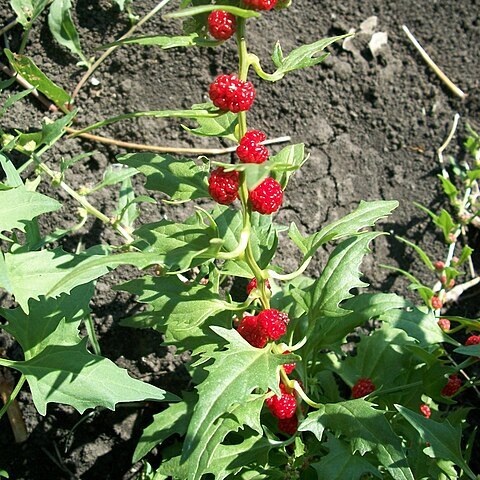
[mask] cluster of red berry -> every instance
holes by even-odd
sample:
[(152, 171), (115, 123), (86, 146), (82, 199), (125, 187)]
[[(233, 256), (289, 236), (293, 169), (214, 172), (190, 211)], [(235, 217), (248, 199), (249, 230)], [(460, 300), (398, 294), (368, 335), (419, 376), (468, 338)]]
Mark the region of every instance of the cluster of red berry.
[(297, 431), (298, 425), (298, 418), (296, 414), (298, 405), (296, 396), (294, 392), (282, 383), (280, 383), (281, 396), (274, 395), (266, 399), (266, 404), (272, 415), (278, 419), (278, 426), (279, 430), (292, 436)]

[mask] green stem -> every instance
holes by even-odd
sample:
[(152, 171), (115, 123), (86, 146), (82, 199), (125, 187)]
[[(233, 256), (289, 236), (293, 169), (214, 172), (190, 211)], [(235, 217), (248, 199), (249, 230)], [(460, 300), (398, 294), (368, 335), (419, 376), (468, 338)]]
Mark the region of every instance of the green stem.
[(4, 358), (0, 358), (0, 366), (8, 367), (11, 368), (15, 368), (15, 365), (18, 363), (15, 361), (9, 360)]
[[(88, 213), (94, 216), (106, 224), (110, 225), (122, 235), (128, 243), (132, 243), (135, 239), (120, 225), (114, 225), (110, 219), (87, 201), (86, 198), (79, 194), (63, 181), (60, 181), (59, 184), (62, 189), (81, 204)], [(38, 167), (53, 179), (58, 179), (58, 174), (51, 170), (45, 163), (41, 162), (38, 157), (34, 156), (34, 158), (37, 163)]]
[[(237, 18), (237, 30), (236, 34), (239, 60), (239, 76), (240, 80), (246, 81), (248, 77), (249, 63), (249, 58), (246, 40), (245, 28), (246, 26), (246, 19), (242, 18)], [(241, 140), (247, 131), (247, 112), (240, 112), (238, 115), (239, 137)]]
[(21, 44), (18, 51), (18, 54), (22, 55), (26, 47), (29, 37), (30, 32), (32, 27), (32, 25), (28, 25), (30, 26), (26, 27), (22, 36), (22, 39)]
[(95, 332), (94, 323), (91, 315), (87, 315), (86, 319), (85, 320), (85, 326), (87, 331), (88, 337), (94, 351), (94, 352), (97, 356), (101, 356), (101, 349)]
[(26, 378), (24, 374), (22, 374), (17, 384), (11, 394), (8, 400), (4, 405), (0, 411), (0, 419), (1, 419), (8, 409), (11, 404), (15, 399), (23, 386), (26, 380)]

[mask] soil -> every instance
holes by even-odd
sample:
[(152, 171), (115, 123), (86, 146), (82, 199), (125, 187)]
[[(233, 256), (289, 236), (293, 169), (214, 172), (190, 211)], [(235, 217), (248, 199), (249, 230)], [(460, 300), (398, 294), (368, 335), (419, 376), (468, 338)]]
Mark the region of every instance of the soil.
[[(295, 222), (303, 233), (312, 233), (325, 224), (351, 211), (361, 200), (394, 199), (401, 201), (395, 214), (380, 225), (386, 231), (418, 242), (434, 258), (442, 258), (445, 252), (440, 237), (413, 201), (437, 211), (445, 202), (436, 176), (440, 171), (435, 152), (449, 132), (455, 112), (461, 113), (461, 124), (447, 154), (460, 154), (467, 122), (480, 131), (478, 46), (480, 38), (479, 0), (443, 1), (322, 1), (294, 0), (291, 9), (268, 14), (251, 23), (249, 43), (267, 70), (271, 64), (269, 57), (277, 38), (285, 51), (317, 39), (360, 29), (360, 24), (372, 16), (379, 18), (375, 32), (388, 32), (388, 45), (374, 56), (368, 46), (372, 34), (359, 33), (346, 50), (339, 43), (331, 48), (332, 55), (318, 67), (295, 72), (276, 84), (256, 83), (258, 96), (248, 122), (273, 137), (291, 135), (293, 142), (305, 142), (311, 156), (307, 165), (293, 177), (277, 220), (281, 225)], [(161, 406), (124, 406), (115, 412), (95, 410), (82, 416), (67, 406), (50, 406), (46, 418), (35, 413), (27, 388), (18, 397), (31, 436), (25, 444), (14, 445), (6, 417), (0, 423), (0, 465), (15, 479), (134, 479), (142, 464), (131, 465), (132, 452), (143, 427)], [(163, 51), (155, 47), (130, 46), (119, 49), (94, 73), (99, 85), (87, 83), (76, 100), (80, 110), (78, 126), (86, 126), (100, 119), (134, 111), (184, 108), (205, 101), (209, 83), (218, 74), (235, 70), (236, 56), (233, 41), (217, 49), (183, 49)], [(91, 306), (103, 353), (137, 377), (177, 393), (188, 380), (182, 359), (172, 347), (161, 347), (162, 337), (154, 332), (130, 331), (117, 324), (135, 305), (132, 298), (109, 288), (132, 275), (130, 269), (119, 269), (100, 281)], [(364, 263), (362, 271), (373, 289), (411, 295), (405, 281), (378, 265), (387, 264), (418, 271), (420, 279), (433, 283), (410, 250), (390, 236), (377, 239), (372, 254)], [(75, 4), (75, 20), (86, 56), (98, 55), (94, 48), (119, 38), (129, 27), (128, 17), (106, 1), (78, 0)], [(105, 127), (98, 133), (126, 141), (169, 146), (219, 146), (212, 140), (188, 136), (176, 121), (146, 118)], [(45, 17), (41, 17), (32, 31), (26, 53), (57, 83), (71, 92), (83, 73), (70, 53), (52, 41)], [(62, 156), (70, 157), (83, 152), (94, 152), (87, 161), (76, 163), (66, 180), (75, 188), (97, 184), (105, 169), (123, 149), (76, 139), (61, 141), (51, 153), (52, 164)], [(451, 94), (413, 48), (400, 27), (405, 23), (452, 80), (469, 95), (463, 101)], [(29, 98), (15, 105), (2, 120), (4, 128), (33, 128), (47, 114), (36, 100)], [(72, 252), (80, 240), (85, 248), (100, 243), (119, 243), (114, 233), (92, 220), (78, 235), (61, 245)], [(59, 213), (45, 217), (41, 228), (45, 231), (74, 223), (76, 206), (61, 191), (49, 192), (67, 202)], [(145, 204), (141, 221), (163, 218), (186, 218), (191, 208)], [(142, 34), (179, 34), (180, 22), (163, 20), (159, 15), (142, 28)], [(480, 317), (479, 290), (455, 306), (455, 314)], [(296, 250), (283, 238), (276, 261), (290, 271), (299, 259)], [(115, 208), (115, 190), (103, 190), (92, 196), (92, 203), (108, 214)], [(12, 339), (4, 335), (0, 340), (12, 359), (22, 354)], [(8, 0), (0, 0), (0, 27), (13, 16)], [(21, 31), (17, 26), (6, 35), (12, 50), (18, 49)], [(308, 273), (317, 276), (328, 254), (321, 251)], [(154, 6), (153, 0), (135, 3), (135, 10), (140, 16)], [(479, 246), (479, 234), (473, 231), (469, 240)], [(136, 179), (137, 188), (141, 189), (141, 178)], [(478, 252), (474, 263), (480, 268)], [(150, 458), (155, 463), (155, 451)]]

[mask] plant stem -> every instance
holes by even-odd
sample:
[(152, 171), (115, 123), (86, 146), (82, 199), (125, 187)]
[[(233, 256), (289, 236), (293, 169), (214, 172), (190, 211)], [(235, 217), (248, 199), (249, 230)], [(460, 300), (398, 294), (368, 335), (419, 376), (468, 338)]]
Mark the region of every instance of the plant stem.
[(101, 349), (95, 332), (94, 323), (91, 315), (87, 315), (86, 319), (85, 320), (85, 325), (87, 332), (89, 340), (96, 355), (101, 356)]
[(21, 44), (18, 51), (18, 54), (22, 55), (26, 47), (29, 37), (30, 32), (32, 27), (32, 25), (28, 25), (30, 26), (26, 27), (22, 36), (22, 39)]
[[(237, 23), (237, 30), (236, 34), (239, 59), (239, 76), (240, 80), (246, 81), (248, 77), (249, 63), (248, 49), (247, 48), (245, 29), (246, 25), (246, 19), (242, 18), (238, 18)], [(243, 138), (243, 137), (247, 131), (247, 113), (242, 111), (238, 115), (239, 139)]]
[(13, 391), (7, 381), (0, 382), (0, 395), (4, 403), (4, 405), (0, 411), (0, 420), (6, 412), (8, 416), (16, 442), (21, 443), (27, 439), (28, 435), (20, 408), (15, 400), (26, 380), (25, 374), (24, 376), (23, 373)]
[(7, 25), (0, 29), (0, 35), (7, 33), (7, 32), (18, 24), (18, 19), (17, 21), (16, 19), (11, 22), (7, 24)]
[[(119, 47), (119, 45), (115, 45), (106, 50), (88, 69), (79, 82), (75, 88), (71, 96), (73, 102), (76, 97), (83, 86), (94, 72), (109, 55)], [(123, 40), (127, 38), (132, 35), (135, 31), (145, 23), (167, 4), (171, 0), (162, 0), (148, 13), (137, 23), (130, 28), (119, 40)]]
[[(62, 180), (59, 182), (59, 186), (67, 193), (81, 204), (87, 212), (100, 220), (104, 223), (113, 227), (119, 233), (123, 236), (128, 243), (134, 242), (134, 238), (120, 225), (116, 225), (104, 214), (97, 209), (86, 200), (86, 198), (74, 190)], [(53, 179), (57, 179), (57, 174), (53, 171), (37, 157), (35, 159), (39, 168)]]

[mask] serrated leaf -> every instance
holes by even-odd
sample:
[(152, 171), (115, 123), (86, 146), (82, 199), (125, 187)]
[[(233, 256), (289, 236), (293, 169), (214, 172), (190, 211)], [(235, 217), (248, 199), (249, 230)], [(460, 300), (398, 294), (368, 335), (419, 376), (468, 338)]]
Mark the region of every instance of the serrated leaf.
[(6, 231), (11, 231), (14, 229), (25, 231), (26, 223), (40, 215), (60, 209), (62, 205), (58, 201), (39, 193), (26, 190), (24, 186), (8, 190), (0, 191), (0, 233)]
[(347, 335), (353, 332), (355, 328), (361, 326), (371, 319), (379, 317), (389, 311), (413, 306), (410, 302), (394, 294), (362, 294), (349, 299), (342, 304), (342, 308), (351, 312), (343, 317), (338, 318), (333, 323), (331, 318), (327, 317), (321, 317), (316, 319), (316, 343), (319, 348), (328, 347), (343, 339)]
[[(225, 112), (224, 114), (214, 118), (197, 118), (198, 127), (194, 128), (189, 128), (183, 125), (184, 129), (193, 134), (200, 136), (205, 136), (224, 137), (236, 142), (235, 130), (238, 123), (238, 116), (230, 112)], [(202, 108), (211, 109), (213, 104), (207, 103), (205, 104), (193, 105), (192, 109)]]
[(94, 284), (88, 284), (73, 289), (70, 295), (62, 294), (57, 298), (48, 298), (42, 297), (38, 300), (29, 299), (28, 305), (30, 314), (25, 313), (20, 306), (14, 309), (0, 309), (0, 313), (9, 323), (1, 327), (15, 337), (20, 344), (24, 352), (25, 359), (29, 360), (42, 351), (49, 345), (76, 345), (79, 340), (79, 328), (81, 322), (90, 311), (88, 304), (94, 293)]
[(376, 232), (367, 232), (342, 241), (335, 249), (330, 256), (328, 262), (319, 278), (302, 294), (313, 329), (315, 320), (320, 317), (341, 317), (349, 312), (340, 306), (341, 302), (353, 296), (350, 292), (352, 289), (367, 286), (360, 279), (359, 267), (365, 254), (369, 252), (369, 243), (382, 233)]
[(135, 245), (144, 252), (157, 255), (157, 263), (163, 264), (168, 271), (178, 270), (183, 271), (193, 266), (198, 266), (207, 261), (215, 258), (223, 244), (214, 226), (204, 224), (203, 220), (194, 218), (191, 223), (177, 223), (166, 220), (142, 226), (133, 233), (139, 238)]
[(438, 175), (438, 177), (441, 181), (442, 185), (442, 187), (445, 193), (451, 200), (455, 199), (459, 192), (459, 191), (451, 181), (447, 178), (443, 177), (443, 175)]
[(23, 77), (39, 91), (56, 104), (61, 109), (65, 112), (67, 112), (65, 105), (71, 101), (71, 97), (60, 87), (50, 80), (35, 64), (29, 57), (22, 55), (12, 53), (9, 49), (4, 50), (13, 69)]
[(444, 209), (442, 209), (439, 216), (434, 219), (434, 223), (442, 230), (446, 242), (449, 243), (451, 242), (450, 238), (450, 234), (457, 228), (457, 224), (454, 221), (451, 215)]
[(424, 452), (430, 457), (450, 460), (460, 467), (468, 476), (471, 480), (476, 480), (476, 476), (468, 466), (463, 458), (461, 444), (462, 431), (460, 427), (453, 427), (447, 420), (442, 423), (437, 422), (431, 419), (428, 419), (400, 405), (394, 405), (399, 412), (418, 432), (424, 441), (430, 443)]
[[(199, 478), (199, 464), (204, 447), (203, 439), (206, 432), (215, 421), (229, 411), (233, 404), (244, 402), (253, 390), (257, 388), (266, 392), (268, 388), (278, 393), (278, 366), (289, 360), (283, 355), (273, 355), (268, 347), (263, 349), (257, 349), (246, 342), (235, 330), (211, 327), (217, 334), (228, 341), (229, 345), (226, 350), (218, 352), (218, 359), (214, 357), (214, 363), (206, 368), (209, 373), (207, 379), (201, 383), (197, 389), (199, 396), (199, 400), (196, 406), (186, 435), (182, 457), (183, 461), (193, 458), (199, 458), (196, 462), (189, 461), (188, 478), (194, 479)], [(292, 362), (296, 357), (292, 356)]]
[(319, 462), (312, 463), (310, 466), (316, 470), (318, 480), (328, 479), (329, 480), (359, 480), (364, 474), (369, 473), (379, 478), (383, 478), (380, 473), (370, 462), (358, 455), (352, 453), (351, 448), (344, 442), (330, 435), (325, 446), (329, 449), (329, 453), (321, 458)]
[(182, 47), (191, 47), (195, 46), (202, 47), (214, 47), (223, 43), (218, 41), (199, 36), (198, 33), (193, 33), (189, 35), (174, 36), (150, 35), (146, 36), (130, 37), (113, 42), (108, 44), (102, 45), (101, 49), (111, 48), (115, 46), (135, 44), (142, 45), (158, 46), (163, 49), (166, 49)]
[(465, 263), (470, 257), (473, 254), (474, 250), (475, 249), (473, 249), (467, 245), (463, 247), (461, 254), (457, 263), (457, 265), (461, 265)]
[(132, 317), (121, 320), (121, 325), (139, 328), (152, 328), (163, 333), (165, 342), (179, 344), (188, 341), (188, 348), (194, 348), (196, 339), (201, 343), (206, 343), (206, 325), (210, 325), (216, 315), (229, 309), (229, 304), (219, 299), (218, 294), (214, 293), (209, 286), (183, 284), (177, 277), (146, 277), (127, 282), (114, 288), (138, 295), (138, 302), (150, 304), (148, 309)]
[(147, 189), (159, 191), (169, 195), (171, 201), (180, 202), (201, 198), (209, 197), (207, 182), (208, 174), (208, 167), (198, 165), (194, 161), (182, 158), (177, 158), (170, 155), (161, 155), (150, 153), (138, 153), (124, 155), (116, 158), (119, 162), (135, 168), (147, 177), (147, 181), (145, 185)]
[(293, 235), (290, 235), (292, 239), (304, 254), (306, 258), (313, 256), (320, 247), (328, 242), (354, 235), (363, 229), (374, 225), (379, 220), (391, 214), (394, 209), (398, 207), (398, 201), (375, 201), (369, 202), (361, 201), (356, 210), (349, 214), (323, 228), (319, 232), (302, 239), (298, 229), (293, 230)]
[(383, 412), (374, 408), (374, 404), (370, 403), (363, 399), (357, 399), (334, 404), (323, 404), (320, 409), (307, 415), (306, 419), (299, 426), (299, 431), (310, 431), (317, 422), (337, 435), (341, 434), (350, 440), (354, 452), (357, 451), (362, 455), (367, 452), (374, 451), (382, 465), (386, 467), (391, 476), (396, 480), (415, 480), (410, 468), (399, 437), (393, 431)]
[[(223, 445), (222, 443), (227, 435), (237, 431), (246, 424), (263, 436), (263, 431), (260, 421), (260, 413), (263, 407), (265, 399), (265, 395), (251, 395), (249, 399), (241, 404), (236, 403), (225, 415), (221, 417), (206, 430), (202, 438), (202, 444), (188, 459), (186, 463), (187, 471), (195, 470), (198, 479), (208, 472), (214, 474), (215, 478), (222, 479), (231, 471), (237, 471), (250, 462), (242, 447), (238, 451), (238, 445)], [(267, 451), (273, 447), (267, 439), (263, 438), (263, 446), (269, 447)], [(236, 466), (231, 464), (236, 460), (240, 460)], [(238, 456), (241, 452), (245, 454), (239, 459)], [(254, 443), (262, 439), (257, 436)]]
[(58, 43), (67, 48), (74, 54), (80, 57), (83, 62), (88, 65), (88, 61), (84, 55), (81, 48), (80, 41), (77, 31), (71, 17), (70, 11), (72, 7), (70, 0), (54, 0), (50, 8), (48, 18), (48, 22), (50, 30), (53, 36)]
[(114, 410), (117, 402), (128, 402), (150, 400), (167, 401), (176, 400), (176, 397), (158, 388), (134, 379), (128, 376), (127, 371), (118, 367), (108, 359), (92, 354), (86, 349), (87, 337), (74, 346), (56, 345), (49, 345), (39, 354), (29, 360), (15, 363), (11, 366), (25, 375), (29, 384), (35, 406), (41, 415), (45, 415), (48, 403), (54, 402), (70, 405), (82, 414), (86, 409), (100, 406)]
[(4, 155), (0, 153), (0, 165), (4, 171), (6, 176), (6, 186), (14, 188), (19, 187), (24, 185), (22, 180), (15, 167), (11, 161)]
[(157, 445), (174, 434), (184, 435), (186, 433), (192, 412), (193, 405), (191, 401), (186, 400), (168, 406), (167, 409), (153, 416), (153, 422), (145, 428), (134, 452), (132, 461), (135, 463), (140, 460), (152, 450)]

